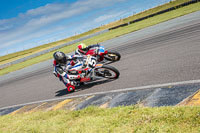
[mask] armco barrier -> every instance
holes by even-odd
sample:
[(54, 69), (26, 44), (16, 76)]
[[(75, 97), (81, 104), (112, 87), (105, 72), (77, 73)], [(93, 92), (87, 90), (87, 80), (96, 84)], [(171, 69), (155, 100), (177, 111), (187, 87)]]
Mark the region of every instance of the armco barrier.
[(130, 24), (144, 20), (148, 18), (154, 17), (154, 16), (162, 14), (176, 9), (189, 5), (195, 3), (200, 2), (200, 0), (192, 0), (188, 2), (186, 2), (184, 3), (170, 8), (163, 10), (147, 16), (134, 20), (127, 23), (122, 24), (108, 29), (110, 30), (117, 29), (117, 28), (129, 25)]
[(2, 69), (11, 65), (19, 63), (27, 60), (38, 56), (49, 52), (55, 50), (56, 50), (62, 47), (72, 44), (82, 41), (87, 39), (98, 35), (109, 31), (107, 28), (106, 30), (105, 30), (98, 32), (95, 33), (81, 38), (75, 40), (67, 43), (62, 44), (58, 46), (45, 50), (31, 55), (17, 60), (1, 65), (0, 64), (0, 69)]

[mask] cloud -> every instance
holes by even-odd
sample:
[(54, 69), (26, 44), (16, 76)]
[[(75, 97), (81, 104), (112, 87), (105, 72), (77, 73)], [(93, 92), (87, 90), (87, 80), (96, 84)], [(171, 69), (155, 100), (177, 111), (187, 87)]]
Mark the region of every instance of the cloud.
[[(92, 11), (96, 12), (95, 11), (104, 7), (108, 7), (114, 5), (112, 4), (128, 1), (126, 0), (108, 0), (104, 1), (100, 0), (80, 0), (76, 2), (71, 4), (65, 3), (48, 4), (44, 6), (34, 9), (28, 10), (26, 13), (20, 14), (17, 17), (9, 19), (0, 20), (0, 49), (2, 49), (10, 46), (23, 44), (23, 43), (29, 41), (27, 40), (32, 40), (40, 38), (41, 39), (50, 34), (53, 34), (54, 32), (65, 31), (63, 34), (67, 32), (66, 28), (70, 30), (70, 25), (66, 24), (65, 25), (65, 21), (72, 21), (76, 16), (76, 19), (81, 17), (85, 15), (89, 12)], [(99, 22), (115, 17), (121, 13), (119, 13), (117, 14), (104, 15), (98, 18), (97, 17), (99, 16), (95, 16), (95, 20), (92, 23), (90, 19), (89, 17), (88, 20), (81, 20), (82, 24), (80, 25), (77, 21), (73, 22), (72, 26), (75, 25), (77, 26), (71, 29), (77, 30), (79, 29), (82, 31), (81, 29), (86, 29), (90, 27), (91, 23), (94, 25)], [(71, 32), (71, 33), (76, 31), (68, 31)], [(88, 22), (90, 22), (89, 26)]]
[(13, 27), (13, 25), (3, 25), (0, 27), (0, 31), (4, 31), (9, 29)]
[[(56, 3), (58, 4), (48, 4), (44, 6), (36, 8), (37, 9), (32, 9), (27, 11), (24, 15), (27, 16), (38, 16), (45, 15), (61, 11), (62, 10), (68, 5), (66, 4), (60, 4)], [(23, 14), (19, 14), (22, 15), (23, 17)]]
[(117, 18), (115, 17), (120, 18), (121, 15), (124, 15), (125, 12), (123, 10), (122, 12), (116, 13), (116, 12), (113, 14), (109, 14), (100, 16), (94, 20), (94, 21), (98, 23), (99, 22), (100, 22), (113, 18)]
[[(29, 11), (25, 14), (39, 14), (39, 15), (43, 14), (44, 15), (39, 18), (33, 19), (28, 22), (27, 25), (30, 26), (36, 25), (37, 26), (51, 23), (64, 19), (74, 16), (79, 15), (92, 10), (95, 9), (110, 5), (114, 3), (125, 1), (126, 0), (108, 0), (104, 1), (100, 0), (80, 0), (71, 5), (63, 4), (64, 5), (59, 4), (51, 5), (50, 4), (43, 7), (41, 7), (37, 9)], [(42, 13), (39, 13), (40, 12)]]

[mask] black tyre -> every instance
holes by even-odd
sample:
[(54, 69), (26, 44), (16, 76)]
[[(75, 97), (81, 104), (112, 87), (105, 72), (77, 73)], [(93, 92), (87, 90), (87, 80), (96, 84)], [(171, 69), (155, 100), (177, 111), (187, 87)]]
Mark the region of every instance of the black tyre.
[(96, 68), (95, 71), (96, 75), (99, 76), (106, 78), (113, 79), (117, 79), (119, 77), (120, 73), (115, 67), (107, 65), (104, 65), (100, 68)]
[(121, 57), (121, 56), (118, 52), (114, 51), (108, 51), (108, 52), (104, 57), (106, 60), (111, 61), (119, 61)]

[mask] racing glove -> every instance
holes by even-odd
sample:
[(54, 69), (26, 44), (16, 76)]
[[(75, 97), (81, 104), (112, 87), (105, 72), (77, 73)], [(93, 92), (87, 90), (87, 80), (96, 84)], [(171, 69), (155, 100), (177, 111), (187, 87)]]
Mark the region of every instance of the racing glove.
[(53, 74), (57, 77), (57, 73), (54, 71), (53, 70)]

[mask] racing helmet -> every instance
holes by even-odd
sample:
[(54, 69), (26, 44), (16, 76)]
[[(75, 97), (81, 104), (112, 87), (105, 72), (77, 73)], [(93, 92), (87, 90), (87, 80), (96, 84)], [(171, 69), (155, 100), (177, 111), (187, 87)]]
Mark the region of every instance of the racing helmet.
[(78, 49), (81, 51), (86, 51), (86, 47), (87, 47), (85, 43), (81, 43), (78, 45)]
[(55, 60), (58, 64), (66, 64), (67, 62), (67, 58), (65, 54), (62, 52), (58, 51), (54, 53), (53, 56)]

